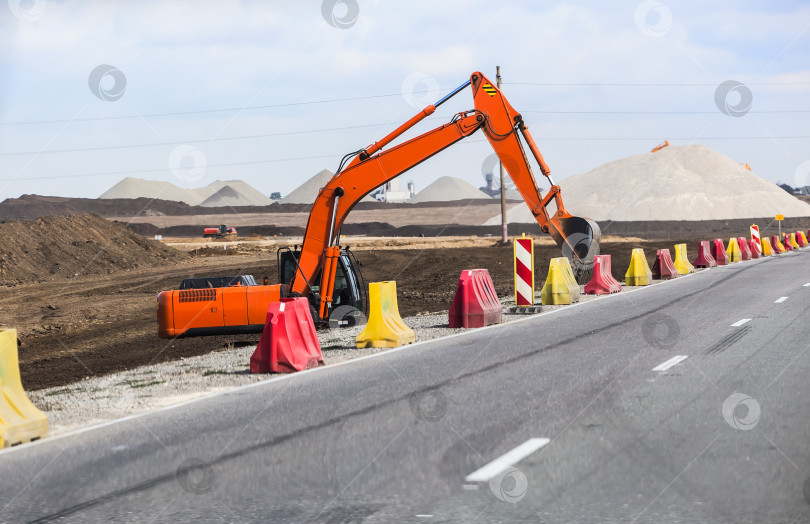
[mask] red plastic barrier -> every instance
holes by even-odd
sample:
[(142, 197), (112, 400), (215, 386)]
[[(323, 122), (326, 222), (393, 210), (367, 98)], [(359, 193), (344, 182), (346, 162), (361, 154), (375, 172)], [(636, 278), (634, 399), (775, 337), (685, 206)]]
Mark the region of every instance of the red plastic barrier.
[(709, 241), (700, 241), (698, 245), (698, 253), (696, 258), (692, 265), (696, 268), (709, 268), (717, 266), (719, 264), (712, 255)]
[(499, 301), (491, 278), (487, 269), (462, 270), (455, 296), (449, 311), (449, 327), (454, 328), (462, 327), (467, 328), (481, 327), (502, 322), (502, 307)]
[(797, 231), (795, 235), (796, 240), (797, 244), (801, 247), (806, 247), (807, 244), (804, 240), (800, 231)]
[(652, 270), (652, 274), (655, 279), (671, 279), (677, 277), (679, 273), (674, 266), (669, 249), (661, 249), (657, 251), (656, 258)]
[(741, 254), (741, 260), (744, 261), (751, 260), (752, 256), (751, 251), (749, 245), (747, 241), (744, 237), (738, 237), (737, 241), (740, 248)]
[(717, 265), (720, 266), (728, 265), (729, 262), (727, 253), (725, 247), (725, 245), (722, 239), (715, 239), (711, 247), (711, 252), (712, 256), (715, 260)]
[(585, 294), (605, 294), (621, 292), (621, 285), (612, 275), (612, 268), (611, 255), (598, 255), (594, 257), (594, 266), (592, 277), (584, 289)]
[(760, 253), (760, 245), (753, 239), (749, 239), (749, 242), (751, 254), (752, 259), (756, 259), (760, 258), (761, 254)]
[(786, 251), (791, 251), (794, 249), (791, 244), (790, 240), (790, 236), (788, 233), (784, 233), (783, 236), (782, 244), (784, 245)]
[(269, 306), (264, 329), (257, 347), (250, 359), (250, 373), (290, 373), (316, 367), (324, 364), (319, 342), (310, 312), (309, 302), (304, 296), (293, 298), (282, 298), (280, 302), (271, 302)]
[(778, 238), (775, 234), (774, 236), (771, 236), (770, 242), (774, 253), (780, 254), (785, 252), (785, 250), (779, 247), (779, 243)]

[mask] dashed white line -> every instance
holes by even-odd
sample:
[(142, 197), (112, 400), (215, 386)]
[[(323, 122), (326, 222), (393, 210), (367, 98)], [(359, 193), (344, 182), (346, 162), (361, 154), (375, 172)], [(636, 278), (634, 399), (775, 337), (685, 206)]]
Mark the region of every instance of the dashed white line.
[(732, 324), (731, 327), (738, 327), (743, 325), (751, 320), (750, 318), (744, 318)]
[(531, 438), (513, 449), (465, 477), (465, 482), (485, 482), (496, 476), (526, 457), (530, 455), (550, 442), (549, 438)]
[(658, 371), (660, 372), (665, 371), (688, 358), (688, 356), (684, 355), (678, 355), (670, 359), (655, 367), (652, 371)]
[(789, 298), (787, 297), (780, 297), (773, 303), (781, 303), (787, 300)]
[(810, 287), (810, 283), (807, 283), (802, 286), (804, 287)]

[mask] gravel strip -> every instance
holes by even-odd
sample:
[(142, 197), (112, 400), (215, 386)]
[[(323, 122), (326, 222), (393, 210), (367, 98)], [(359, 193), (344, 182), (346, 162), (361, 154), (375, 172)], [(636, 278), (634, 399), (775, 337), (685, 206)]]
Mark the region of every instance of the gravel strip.
[[(168, 406), (220, 391), (228, 390), (248, 384), (278, 378), (279, 375), (249, 373), (249, 359), (256, 347), (251, 345), (231, 348), (181, 360), (146, 366), (99, 377), (91, 377), (68, 386), (45, 389), (28, 393), (32, 402), (48, 416), (51, 436), (60, 434), (86, 426)], [(318, 332), (325, 364), (329, 365), (388, 350), (386, 348), (355, 349), (355, 338), (363, 326), (349, 328), (327, 329)], [(448, 327), (447, 311), (404, 318), (406, 324), (414, 330), (417, 342), (434, 339), (465, 331), (461, 328), (452, 329)], [(508, 307), (514, 305), (514, 297), (500, 300), (504, 307), (503, 324), (527, 317), (526, 314), (508, 314)], [(580, 303), (601, 299), (605, 296), (587, 295), (582, 293)], [(543, 306), (541, 314), (569, 306)], [(623, 291), (637, 289), (634, 287), (623, 287)]]

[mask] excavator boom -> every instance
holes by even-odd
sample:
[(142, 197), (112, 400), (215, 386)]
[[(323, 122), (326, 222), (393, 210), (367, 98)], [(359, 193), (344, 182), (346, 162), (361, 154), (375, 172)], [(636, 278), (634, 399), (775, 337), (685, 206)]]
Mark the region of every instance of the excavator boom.
[[(362, 150), (322, 188), (312, 208), (308, 222), (296, 273), (290, 285), (290, 294), (306, 296), (320, 271), (320, 318), (327, 318), (332, 301), (331, 290), (334, 280), (335, 260), (339, 252), (339, 232), (348, 214), (360, 200), (374, 189), (481, 129), (484, 133), (542, 230), (549, 233), (572, 261), (575, 274), (581, 282), (589, 278), (601, 235), (598, 225), (594, 221), (570, 215), (564, 207), (559, 187), (552, 181), (550, 171), (520, 114), (509, 103), (498, 88), (478, 71), (468, 81), (434, 104), (427, 107), (384, 138)], [(402, 143), (383, 150), (391, 142), (435, 111), (437, 107), (468, 86), (472, 89), (475, 109), (457, 114), (450, 122)], [(532, 172), (521, 137), (552, 187), (544, 197)], [(552, 201), (557, 209), (550, 212), (548, 208)]]

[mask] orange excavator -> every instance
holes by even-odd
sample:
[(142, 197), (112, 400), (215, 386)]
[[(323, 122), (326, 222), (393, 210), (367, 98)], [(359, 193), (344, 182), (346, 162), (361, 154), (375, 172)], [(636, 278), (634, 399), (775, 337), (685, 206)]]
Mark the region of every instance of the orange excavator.
[[(484, 133), (543, 232), (548, 233), (571, 261), (576, 278), (581, 283), (587, 282), (592, 272), (593, 257), (599, 253), (600, 229), (594, 221), (569, 214), (564, 207), (559, 186), (552, 180), (550, 171), (519, 112), (514, 109), (495, 85), (480, 72), (474, 72), (469, 80), (433, 104), (428, 106), (382, 139), (343, 158), (334, 176), (320, 191), (312, 207), (301, 248), (278, 250), (279, 284), (165, 291), (158, 295), (159, 336), (166, 338), (185, 335), (262, 331), (268, 303), (287, 296), (305, 296), (309, 298), (313, 318), (319, 323), (337, 319), (336, 325), (352, 325), (356, 316), (349, 312), (366, 310), (365, 285), (351, 251), (340, 246), (340, 230), (351, 209), (371, 191), (443, 150), (480, 130)], [(390, 148), (383, 149), (468, 86), (473, 90), (474, 108), (454, 115), (450, 122)], [(537, 184), (525, 148), (526, 146), (551, 186), (544, 197)], [(547, 209), (553, 202), (555, 210)]]
[(670, 147), (670, 143), (666, 139), (665, 141), (661, 143), (654, 147), (651, 151), (651, 153), (655, 153), (665, 148), (666, 148)]

